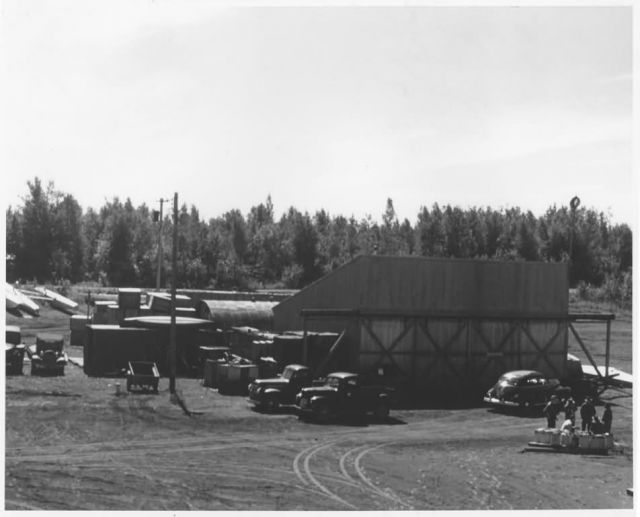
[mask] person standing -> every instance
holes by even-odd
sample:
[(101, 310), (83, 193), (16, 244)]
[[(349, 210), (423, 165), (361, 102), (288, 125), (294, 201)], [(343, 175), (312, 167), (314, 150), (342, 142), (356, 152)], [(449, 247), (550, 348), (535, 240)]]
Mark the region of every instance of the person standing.
[(566, 400), (564, 404), (564, 408), (565, 420), (571, 420), (575, 426), (575, 419), (576, 405), (575, 401), (571, 395)]
[(556, 395), (552, 395), (550, 399), (547, 403), (543, 410), (543, 414), (547, 417), (547, 428), (556, 428), (556, 419), (562, 407), (560, 401)]
[(591, 427), (593, 419), (596, 413), (594, 404), (591, 398), (587, 397), (580, 409), (581, 423), (581, 427), (582, 431), (591, 431)]
[(606, 405), (605, 403), (605, 408), (602, 417), (602, 422), (604, 426), (604, 432), (607, 433), (611, 434), (612, 416), (611, 404), (607, 403)]

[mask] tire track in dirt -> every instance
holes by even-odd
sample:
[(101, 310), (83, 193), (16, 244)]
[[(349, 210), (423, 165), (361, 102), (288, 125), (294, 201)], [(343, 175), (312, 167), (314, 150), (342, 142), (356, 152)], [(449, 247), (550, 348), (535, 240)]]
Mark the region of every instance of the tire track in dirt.
[[(334, 445), (337, 441), (333, 440), (308, 447), (299, 452), (295, 457), (293, 461), (293, 469), (297, 476), (304, 485), (314, 484), (324, 494), (329, 498), (353, 510), (358, 510), (358, 507), (346, 501), (334, 492), (330, 490), (323, 484), (319, 482), (312, 472), (310, 465), (311, 460), (317, 453)], [(302, 468), (299, 466), (302, 462)]]
[(373, 491), (381, 496), (390, 500), (398, 504), (405, 509), (413, 509), (413, 507), (405, 502), (390, 489), (383, 490), (376, 486), (370, 478), (365, 473), (361, 465), (360, 464), (364, 456), (375, 450), (387, 445), (393, 445), (393, 442), (389, 444), (384, 443), (368, 448), (360, 452), (356, 457), (354, 463), (354, 467), (359, 476), (367, 486), (371, 487)]
[[(393, 444), (379, 441), (394, 437), (402, 430), (400, 443), (425, 438), (425, 431), (430, 430), (434, 431), (451, 427), (452, 423), (460, 420), (460, 414), (452, 413), (443, 417), (412, 422), (400, 428), (396, 426), (375, 426), (351, 430), (340, 427), (333, 429), (325, 429), (328, 440), (300, 451), (293, 474), (304, 484), (293, 487), (305, 494), (321, 497), (356, 510), (357, 504), (352, 504), (342, 492), (337, 492), (332, 484), (339, 483), (342, 489), (354, 489), (386, 500), (398, 505), (400, 500), (396, 494), (391, 495), (378, 487), (364, 469), (364, 459), (380, 447)], [(263, 448), (267, 446), (283, 447), (290, 450), (291, 440), (309, 439), (309, 432), (307, 430), (288, 434), (277, 439), (265, 441), (255, 434), (237, 435), (226, 437), (214, 436), (126, 441), (116, 441), (82, 444), (71, 448), (67, 445), (54, 447), (54, 455), (50, 447), (7, 449), (7, 467), (21, 463), (25, 465), (33, 461), (76, 465), (80, 468), (118, 470), (113, 461), (120, 461), (122, 465), (128, 465), (127, 460), (133, 461), (142, 455), (153, 463), (153, 458), (158, 457), (158, 468), (166, 468), (166, 454), (196, 455), (200, 457), (207, 452), (221, 453), (240, 448)], [(283, 469), (279, 471), (265, 467), (260, 475), (256, 475), (256, 467), (249, 468), (240, 466), (229, 467), (230, 463), (226, 463), (229, 476), (254, 482), (265, 482), (291, 487), (290, 483), (282, 479)], [(336, 447), (337, 443), (352, 440), (355, 435), (361, 443), (375, 437), (372, 442), (352, 448), (336, 459), (338, 469), (334, 470), (335, 475), (317, 470), (318, 458), (332, 452), (339, 452)], [(357, 456), (358, 468), (353, 475), (348, 473), (348, 462)], [(497, 423), (512, 421), (512, 417), (493, 416), (490, 421)], [(515, 427), (530, 427), (530, 423), (515, 425)], [(204, 472), (208, 477), (213, 472)], [(411, 507), (405, 503), (404, 508)]]
[[(437, 433), (445, 429), (450, 432), (442, 440), (447, 440), (451, 439), (450, 422), (441, 420), (436, 422), (432, 421), (423, 421), (413, 424), (411, 428), (403, 430), (402, 436), (398, 437), (396, 432), (389, 431), (376, 433), (376, 438), (394, 437), (392, 441), (374, 444), (365, 444), (349, 449), (340, 456), (338, 463), (340, 474), (347, 480), (359, 482), (360, 489), (373, 495), (381, 497), (395, 504), (397, 509), (407, 510), (412, 509), (417, 505), (407, 502), (414, 497), (402, 497), (397, 494), (389, 487), (385, 489), (380, 488), (365, 471), (363, 461), (367, 455), (385, 446), (401, 445), (419, 440), (424, 442), (426, 430)], [(500, 429), (503, 431), (507, 429), (511, 430), (530, 427), (530, 423), (513, 423), (513, 419), (505, 416), (495, 420), (501, 423)], [(496, 487), (495, 491), (496, 497), (501, 497), (497, 492), (502, 482), (485, 468), (480, 475), (492, 480)], [(466, 430), (452, 432), (459, 437), (464, 438), (469, 434)], [(349, 473), (347, 465), (352, 460), (355, 477)]]

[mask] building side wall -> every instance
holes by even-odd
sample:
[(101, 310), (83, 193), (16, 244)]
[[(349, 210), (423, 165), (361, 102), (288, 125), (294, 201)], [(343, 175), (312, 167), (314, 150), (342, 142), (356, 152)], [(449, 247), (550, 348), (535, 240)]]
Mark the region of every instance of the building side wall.
[(518, 321), (470, 319), (400, 318), (360, 318), (360, 335), (356, 369), (363, 373), (376, 371), (380, 366), (398, 382), (416, 391), (418, 395), (429, 396), (444, 390), (473, 390), (479, 395), (494, 384), (499, 376), (508, 370), (525, 369), (538, 370), (551, 377), (563, 377), (566, 371), (567, 337), (567, 320), (528, 320)]

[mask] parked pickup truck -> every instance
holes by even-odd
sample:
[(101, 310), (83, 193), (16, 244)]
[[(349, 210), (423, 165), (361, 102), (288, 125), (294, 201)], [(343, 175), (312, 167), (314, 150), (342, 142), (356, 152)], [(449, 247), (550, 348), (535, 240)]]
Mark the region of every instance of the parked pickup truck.
[(324, 386), (313, 386), (302, 389), (296, 397), (296, 405), (300, 418), (312, 417), (321, 422), (326, 422), (334, 418), (342, 416), (361, 416), (371, 412), (377, 419), (384, 419), (388, 417), (391, 404), (392, 389), (368, 381), (363, 377), (355, 373), (337, 372), (327, 376)]
[(292, 364), (285, 367), (283, 371), (279, 376), (274, 378), (256, 379), (249, 385), (248, 394), (248, 402), (257, 408), (267, 411), (274, 411), (281, 405), (293, 404), (297, 393), (303, 388), (312, 384), (312, 374), (309, 368), (305, 366), (297, 364)]

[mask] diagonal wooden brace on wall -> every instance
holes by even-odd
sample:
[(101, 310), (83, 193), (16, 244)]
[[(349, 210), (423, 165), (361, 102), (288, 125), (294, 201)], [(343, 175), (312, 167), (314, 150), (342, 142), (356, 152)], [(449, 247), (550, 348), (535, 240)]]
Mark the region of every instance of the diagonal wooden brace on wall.
[[(389, 347), (385, 347), (371, 327), (371, 322), (365, 318), (361, 318), (361, 324), (367, 331), (367, 332), (379, 348), (383, 351), (385, 355), (398, 370), (407, 376), (408, 372), (404, 372), (397, 363), (391, 353), (395, 347), (407, 334), (413, 327), (412, 320), (404, 319), (404, 328), (394, 340)], [(381, 363), (382, 357), (376, 364), (376, 366)]]
[[(419, 324), (425, 335), (433, 346), (436, 352), (435, 359), (444, 359), (444, 361), (452, 372), (461, 380), (466, 381), (465, 376), (460, 373), (449, 360), (449, 356), (445, 352), (459, 337), (461, 334), (468, 326), (468, 321), (464, 320), (459, 320), (459, 325), (455, 332), (446, 342), (443, 346), (440, 346), (431, 334), (428, 328), (429, 319), (419, 320)], [(430, 363), (428, 369), (424, 372), (425, 376), (432, 368), (436, 361), (435, 360)]]
[(560, 328), (548, 343), (544, 346), (540, 345), (537, 341), (532, 335), (529, 330), (523, 322), (517, 322), (517, 324), (523, 333), (529, 340), (534, 346), (538, 352), (537, 358), (543, 358), (552, 371), (556, 374), (556, 376), (560, 377), (562, 372), (559, 372), (553, 363), (549, 359), (545, 353), (546, 349), (550, 346), (560, 333)]
[[(546, 358), (547, 356), (546, 354), (547, 352), (555, 342), (557, 338), (561, 335), (563, 327), (560, 321), (556, 321), (556, 332), (546, 344), (542, 348), (538, 353), (536, 360), (539, 360), (544, 357)], [(556, 371), (559, 377), (561, 375)]]
[(476, 375), (480, 377), (484, 371), (489, 365), (493, 358), (499, 358), (502, 364), (503, 369), (506, 371), (507, 367), (502, 354), (504, 347), (508, 341), (516, 331), (518, 327), (514, 321), (509, 329), (509, 330), (494, 349), (488, 339), (485, 337), (480, 328), (480, 324), (481, 320), (478, 320), (476, 326), (471, 325), (475, 330), (480, 339), (485, 345), (487, 349), (486, 361), (483, 364), (479, 369)]
[[(589, 361), (594, 367), (597, 374), (600, 379), (604, 379), (593, 358), (571, 322), (568, 323), (569, 327), (577, 341), (587, 357)], [(609, 348), (607, 342), (607, 349)]]
[(327, 355), (323, 360), (318, 366), (315, 371), (313, 377), (316, 378), (320, 376), (320, 375), (329, 363), (335, 354), (337, 349), (343, 341), (344, 337), (346, 334), (346, 329), (342, 331), (342, 332), (331, 347)]

